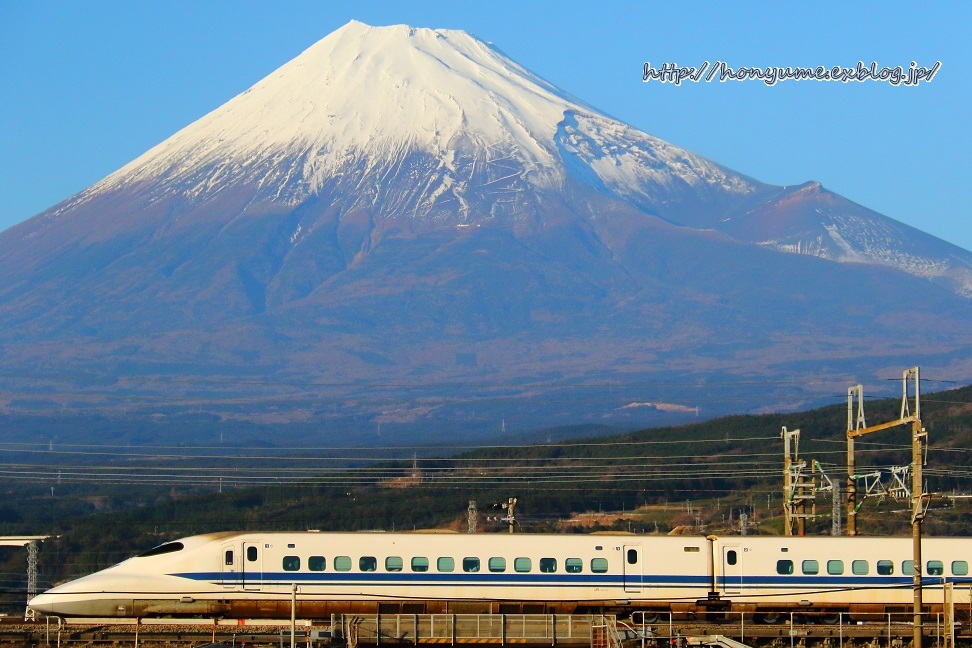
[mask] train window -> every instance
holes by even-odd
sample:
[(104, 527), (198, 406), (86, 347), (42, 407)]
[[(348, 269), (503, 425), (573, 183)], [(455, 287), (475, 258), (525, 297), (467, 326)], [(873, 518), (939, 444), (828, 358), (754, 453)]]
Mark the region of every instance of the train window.
[(231, 566), (234, 564), (234, 550), (226, 550), (224, 554), (224, 565)]
[(793, 560), (778, 560), (776, 566), (776, 570), (778, 574), (783, 575), (789, 575), (793, 574), (794, 569), (794, 565)]
[(829, 560), (827, 563), (827, 573), (830, 575), (840, 575), (844, 573), (844, 564), (842, 560)]
[(864, 560), (852, 560), (852, 573), (855, 575), (867, 575), (869, 572), (869, 565), (868, 561)]
[(488, 561), (488, 568), (490, 572), (496, 573), (505, 572), (507, 566), (505, 558), (501, 557), (491, 557)]
[(959, 576), (964, 576), (968, 575), (969, 571), (968, 561), (961, 560), (963, 561), (953, 561), (951, 564), (951, 571), (952, 575)]
[(258, 559), (258, 551), (257, 547), (253, 546), (248, 546), (246, 552), (247, 561), (254, 562)]
[(462, 568), (464, 572), (480, 572), (480, 559), (477, 557), (465, 557), (462, 561)]
[(429, 569), (429, 559), (426, 557), (412, 557), (410, 563), (411, 570), (414, 572), (427, 572)]
[(311, 556), (308, 560), (308, 568), (310, 571), (319, 572), (324, 571), (326, 567), (326, 561), (324, 557), (318, 556)]
[(601, 558), (592, 558), (591, 561), (591, 571), (595, 573), (606, 573), (608, 570), (608, 563), (607, 559)]
[(583, 566), (583, 561), (579, 558), (567, 558), (565, 561), (565, 571), (568, 573), (581, 573)]
[(359, 570), (363, 572), (371, 572), (377, 570), (377, 558), (372, 556), (363, 556), (359, 558)]
[(557, 560), (554, 558), (541, 558), (539, 561), (539, 571), (542, 573), (553, 573), (557, 571)]
[(282, 562), (282, 566), (284, 571), (299, 571), (300, 567), (300, 558), (297, 556), (284, 556)]
[(637, 549), (628, 549), (626, 554), (627, 558), (627, 563), (632, 565), (637, 564), (638, 560), (638, 553)]
[(802, 573), (805, 575), (817, 575), (819, 572), (819, 564), (817, 560), (803, 560), (802, 563)]
[(455, 567), (455, 562), (454, 558), (450, 557), (439, 557), (437, 560), (437, 571), (442, 572), (450, 572), (454, 571)]
[(343, 572), (350, 571), (352, 567), (352, 561), (350, 557), (346, 556), (338, 556), (334, 558), (333, 565), (335, 570)]
[(737, 552), (734, 550), (728, 550), (726, 553), (726, 563), (731, 566), (737, 564)]
[(525, 557), (517, 557), (514, 561), (514, 571), (522, 573), (530, 572), (532, 569), (532, 559)]
[(894, 570), (893, 561), (889, 560), (878, 560), (876, 564), (876, 570), (878, 575), (887, 576), (892, 575)]
[(398, 556), (388, 556), (385, 560), (385, 570), (389, 572), (398, 572), (403, 571), (403, 559)]
[(944, 574), (944, 569), (943, 562), (938, 560), (929, 560), (926, 565), (926, 575), (931, 576), (940, 576)]
[(903, 575), (914, 575), (914, 564), (912, 560), (906, 560), (902, 562), (901, 571)]
[(137, 557), (148, 557), (166, 554), (176, 552), (182, 550), (184, 547), (183, 543), (179, 542), (170, 542), (158, 546), (136, 556)]

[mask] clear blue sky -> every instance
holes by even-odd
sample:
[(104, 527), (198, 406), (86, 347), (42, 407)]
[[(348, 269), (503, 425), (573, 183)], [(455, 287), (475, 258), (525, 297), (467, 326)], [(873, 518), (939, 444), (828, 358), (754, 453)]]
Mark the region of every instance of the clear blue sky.
[[(149, 2), (4, 0), (0, 7), (0, 229), (6, 229), (88, 186), (240, 92), (352, 18), (374, 25), (402, 23), (423, 27), (463, 29), (493, 43), (528, 69), (622, 121), (765, 182), (790, 185), (813, 179), (863, 205), (972, 250), (970, 163), (972, 87), (971, 2), (912, 6), (905, 2), (831, 3), (728, 3), (638, 2), (593, 4), (578, 2), (246, 2), (222, 0)], [(877, 83), (786, 82), (770, 88), (759, 82), (667, 85), (641, 82), (644, 62), (695, 65), (707, 60), (738, 66), (853, 66), (860, 60), (891, 66), (943, 64), (934, 81), (914, 88)]]

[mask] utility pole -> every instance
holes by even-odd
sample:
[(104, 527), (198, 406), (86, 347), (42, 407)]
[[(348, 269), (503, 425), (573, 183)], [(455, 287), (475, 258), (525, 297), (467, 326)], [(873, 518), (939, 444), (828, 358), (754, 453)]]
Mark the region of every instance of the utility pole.
[[(784, 440), (784, 488), (783, 499), (785, 535), (790, 536), (794, 535), (794, 525), (796, 529), (796, 535), (804, 536), (806, 531), (806, 519), (815, 517), (816, 484), (813, 474), (808, 478), (805, 470), (807, 466), (807, 461), (799, 461), (798, 448), (800, 433), (800, 429), (789, 431), (783, 426), (781, 436)], [(807, 512), (807, 502), (811, 502), (811, 513)]]
[[(794, 507), (796, 508), (794, 500), (794, 490), (793, 467), (798, 458), (798, 448), (800, 433), (799, 429), (790, 431), (784, 426), (781, 433), (784, 443), (784, 490), (783, 494), (784, 524), (785, 536), (793, 536)], [(803, 535), (802, 531), (799, 535)]]
[(477, 518), (478, 514), (476, 502), (475, 500), (470, 500), (468, 504), (467, 513), (467, 529), (468, 533), (477, 533)]
[[(847, 444), (847, 483), (846, 487), (847, 493), (847, 536), (853, 536), (857, 535), (856, 524), (857, 505), (856, 488), (856, 475), (854, 439), (856, 435), (861, 434), (860, 430), (866, 427), (863, 408), (863, 386), (859, 384), (847, 389), (847, 426), (846, 430)], [(855, 417), (853, 407), (855, 396), (858, 404), (857, 414)]]
[(493, 509), (501, 509), (506, 511), (506, 517), (487, 517), (487, 521), (492, 521), (507, 522), (510, 534), (514, 533), (514, 525), (515, 519), (514, 512), (514, 508), (517, 502), (517, 498), (508, 498), (507, 503), (499, 503), (491, 505)]

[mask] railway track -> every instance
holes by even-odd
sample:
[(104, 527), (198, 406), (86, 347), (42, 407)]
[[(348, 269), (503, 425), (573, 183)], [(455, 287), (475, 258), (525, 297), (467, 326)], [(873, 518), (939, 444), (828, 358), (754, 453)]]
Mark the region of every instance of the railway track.
[[(906, 648), (911, 645), (912, 625), (905, 623), (775, 624), (712, 623), (684, 620), (633, 626), (610, 618), (573, 615), (369, 615), (340, 618), (332, 636), (331, 622), (298, 622), (295, 637), (297, 646), (376, 646), (387, 645), (468, 646), (472, 645), (559, 646), (592, 646), (593, 626), (608, 624), (617, 641), (628, 647), (665, 648), (683, 643), (683, 638), (723, 635), (753, 646), (780, 648), (856, 648), (873, 647)], [(180, 620), (155, 619), (105, 622), (40, 620), (32, 622), (5, 620), (0, 623), (0, 646), (46, 647), (90, 647), (195, 648), (208, 645), (255, 648), (290, 647), (291, 636), (290, 621)], [(943, 645), (944, 629), (931, 623), (926, 626), (927, 645)], [(972, 635), (966, 631), (955, 636), (958, 643), (972, 642)]]
[[(42, 620), (34, 622), (0, 622), (0, 646), (48, 647), (135, 646), (142, 648), (191, 648), (211, 644), (253, 648), (290, 646), (290, 628), (279, 624), (269, 625), (214, 625), (212, 621), (205, 623), (186, 623), (180, 620), (154, 623), (69, 623), (59, 624)], [(299, 646), (316, 645), (322, 646), (326, 643), (311, 637), (313, 630), (321, 631), (327, 628), (306, 626), (298, 628), (296, 635)]]

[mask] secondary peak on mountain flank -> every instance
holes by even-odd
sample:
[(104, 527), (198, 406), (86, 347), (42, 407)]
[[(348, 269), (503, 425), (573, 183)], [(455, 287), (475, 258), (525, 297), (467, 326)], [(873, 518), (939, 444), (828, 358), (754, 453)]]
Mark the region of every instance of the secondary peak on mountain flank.
[[(524, 69), (491, 45), (461, 31), (380, 27), (351, 22), (96, 185), (0, 235), (0, 369), (17, 376), (54, 366), (61, 375), (98, 376), (114, 390), (166, 404), (167, 413), (200, 403), (220, 417), (326, 421), (373, 430), (372, 423), (479, 425), (515, 416), (548, 425), (565, 421), (643, 421), (648, 408), (625, 408), (630, 403), (666, 403), (715, 413), (814, 402), (793, 376), (877, 376), (889, 366), (953, 367), (952, 380), (972, 376), (972, 255), (836, 195), (814, 182), (786, 187), (770, 186), (610, 117)], [(18, 403), (78, 402), (41, 380), (36, 396), (12, 399)], [(97, 407), (137, 401), (96, 392)], [(697, 385), (734, 383), (741, 386), (698, 392)], [(145, 387), (129, 388), (131, 376), (146, 377)], [(759, 395), (740, 393), (755, 383)]]

